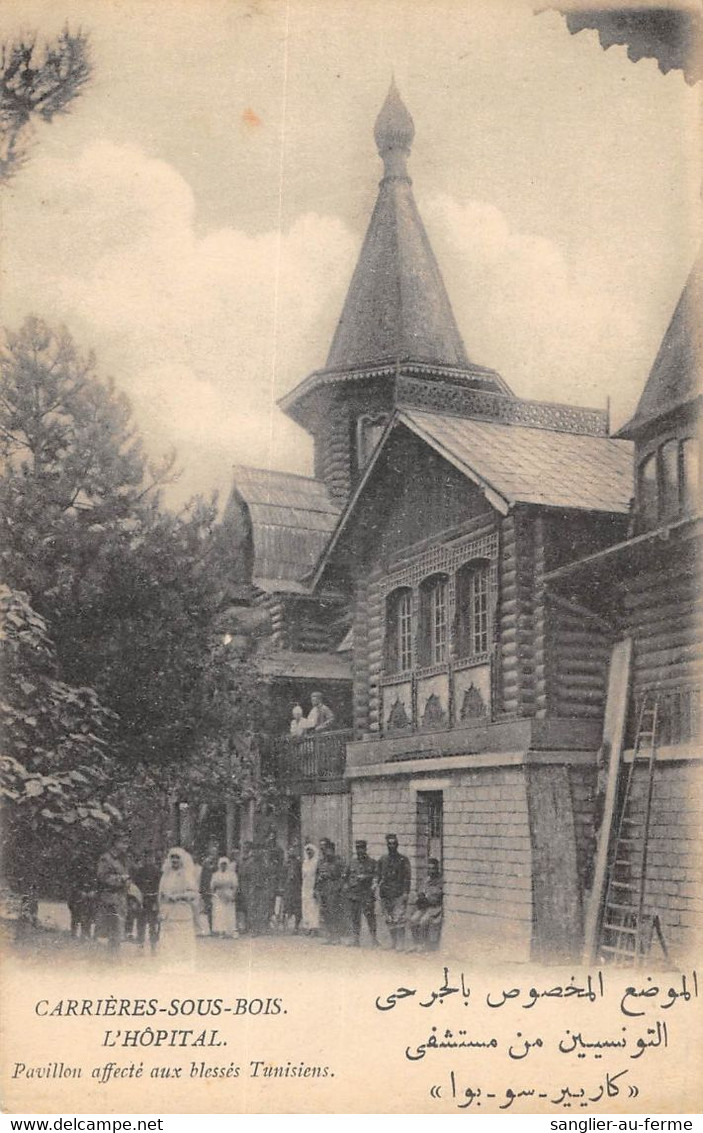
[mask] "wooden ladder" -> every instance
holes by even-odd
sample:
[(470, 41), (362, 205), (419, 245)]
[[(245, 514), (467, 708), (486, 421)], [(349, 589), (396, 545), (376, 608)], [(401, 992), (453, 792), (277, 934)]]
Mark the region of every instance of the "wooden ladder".
[[(621, 967), (637, 966), (648, 952), (655, 930), (665, 953), (666, 949), (658, 917), (644, 917), (647, 859), (659, 720), (659, 700), (656, 693), (645, 691), (640, 705), (632, 761), (629, 768), (617, 832), (613, 844), (608, 873), (608, 881), (604, 903), (598, 951), (604, 960)], [(640, 784), (644, 784), (644, 790), (640, 792)]]

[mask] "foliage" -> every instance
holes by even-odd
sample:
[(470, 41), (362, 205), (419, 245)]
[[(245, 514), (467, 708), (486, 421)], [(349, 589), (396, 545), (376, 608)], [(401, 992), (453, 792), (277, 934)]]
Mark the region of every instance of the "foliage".
[(49, 123), (56, 116), (68, 112), (71, 103), (79, 96), (91, 77), (91, 65), (88, 38), (81, 30), (73, 34), (66, 26), (55, 40), (38, 47), (36, 36), (25, 36), (3, 45), (0, 51), (0, 183), (7, 182), (26, 163), (31, 147), (33, 121), (38, 119)]
[(156, 468), (146, 462), (126, 398), (97, 376), (94, 358), (82, 356), (66, 331), (54, 331), (39, 320), (30, 318), (0, 353), (0, 454), (6, 461), (0, 480), (0, 504), (4, 525), (0, 565), (9, 585), (28, 592), (33, 606), (49, 622), (63, 678), (73, 684), (94, 686), (102, 702), (120, 718), (115, 731), (116, 753), (122, 766), (169, 769), (164, 780), (205, 780), (245, 792), (255, 789), (244, 735), (255, 728), (256, 681), (249, 656), (221, 646), (218, 618), (230, 605), (232, 580), (237, 578), (235, 540), (217, 520), (216, 501), (195, 500), (176, 516), (162, 507), (158, 489), (173, 476), (173, 455)]
[(108, 754), (108, 742), (115, 720), (90, 687), (71, 687), (57, 678), (55, 650), (43, 618), (32, 609), (27, 596), (0, 586), (0, 655), (3, 677), (3, 697), (0, 703), (3, 743), (0, 759), (0, 794), (7, 817), (3, 832), (10, 851), (9, 874), (21, 873), (56, 844), (57, 835), (74, 841), (106, 832), (121, 817), (118, 810), (105, 801), (114, 775), (114, 765)]

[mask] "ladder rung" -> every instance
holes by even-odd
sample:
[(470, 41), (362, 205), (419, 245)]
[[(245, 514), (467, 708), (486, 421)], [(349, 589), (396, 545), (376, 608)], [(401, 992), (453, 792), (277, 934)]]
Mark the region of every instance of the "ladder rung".
[(602, 927), (606, 930), (615, 931), (624, 934), (635, 936), (638, 934), (638, 929), (626, 926), (605, 922)]
[(611, 880), (610, 885), (617, 888), (636, 891), (639, 887), (638, 885), (630, 882), (623, 882), (615, 880)]
[(634, 950), (622, 948), (616, 946), (600, 945), (600, 951), (612, 954), (630, 957), (634, 957), (636, 954)]
[(624, 911), (629, 913), (633, 913), (637, 912), (637, 907), (633, 905), (627, 905), (617, 902), (608, 902), (607, 907), (608, 910), (613, 910)]

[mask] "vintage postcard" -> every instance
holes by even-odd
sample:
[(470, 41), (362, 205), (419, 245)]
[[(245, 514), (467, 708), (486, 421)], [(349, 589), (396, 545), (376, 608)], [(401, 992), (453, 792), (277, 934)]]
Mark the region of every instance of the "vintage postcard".
[(459, 0), (11, 0), (0, 10), (1, 456), (3, 664), (2, 841), (2, 1109), (9, 1114), (137, 1114), (146, 1131), (160, 1113), (545, 1113), (564, 1131), (606, 1114), (687, 1114), (701, 1110), (703, 944), (701, 684), (699, 415), (702, 330), (700, 110), (703, 14), (698, 1)]

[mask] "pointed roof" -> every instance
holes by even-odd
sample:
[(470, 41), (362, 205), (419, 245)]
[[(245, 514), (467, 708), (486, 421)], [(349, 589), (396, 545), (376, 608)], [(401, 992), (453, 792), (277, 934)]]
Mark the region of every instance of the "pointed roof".
[[(405, 428), (419, 438), (481, 490), (489, 504), (503, 516), (519, 503), (561, 509), (627, 515), (633, 490), (633, 449), (629, 442), (606, 436), (569, 433), (565, 431), (460, 417), (453, 414), (403, 408), (396, 410), (358, 484), (341, 514), (328, 544), (315, 569), (313, 585), (318, 584), (367, 491), (367, 487), (397, 430)], [(369, 506), (374, 507), (377, 497), (368, 493)]]
[(412, 360), (461, 367), (469, 365), (444, 284), (414, 199), (406, 165), (414, 135), (414, 122), (393, 81), (374, 128), (377, 147), (384, 164), (384, 177), (380, 183), (379, 194), (326, 363), (326, 370), (349, 370), (369, 365)]
[(703, 256), (699, 256), (690, 274), (662, 342), (634, 415), (618, 432), (617, 436), (632, 438), (653, 421), (692, 400), (701, 393), (701, 369), (703, 365), (703, 323), (701, 319), (703, 308)]

